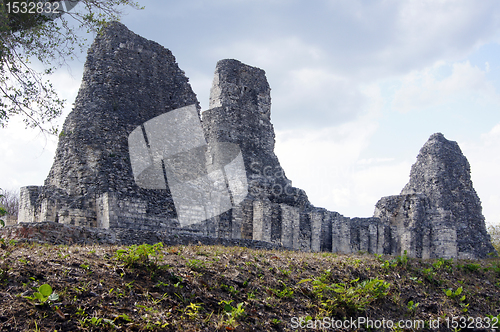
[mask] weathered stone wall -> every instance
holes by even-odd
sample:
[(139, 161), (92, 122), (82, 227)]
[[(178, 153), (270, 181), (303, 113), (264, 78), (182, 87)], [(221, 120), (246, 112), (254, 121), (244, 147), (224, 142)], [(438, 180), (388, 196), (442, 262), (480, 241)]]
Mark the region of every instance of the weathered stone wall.
[[(192, 136), (207, 149), (199, 165), (212, 162), (225, 146), (238, 146), (244, 166), (243, 176), (248, 187), (248, 194), (237, 201), (232, 201), (229, 210), (210, 214), (205, 210), (204, 221), (180, 224), (181, 217), (202, 214), (203, 206), (190, 206), (177, 210), (174, 204), (175, 186), (168, 187), (169, 177), (177, 172), (193, 174), (190, 170), (167, 168), (163, 160), (153, 155), (148, 122), (165, 114), (177, 114), (178, 109), (191, 106), (191, 120), (200, 121), (198, 101), (183, 72), (170, 51), (133, 33), (120, 23), (114, 23), (98, 36), (89, 51), (80, 90), (73, 110), (65, 121), (53, 165), (43, 187), (32, 186), (21, 188), (19, 222), (45, 222), (42, 226), (24, 224), (2, 231), (12, 237), (36, 235), (36, 240), (45, 241), (116, 243), (171, 241), (176, 238), (209, 240), (247, 245), (265, 243), (269, 248), (280, 247), (306, 251), (324, 251), (344, 253), (364, 252), (395, 255), (406, 253), (412, 257), (445, 257), (480, 258), (494, 251), (486, 232), (479, 199), (472, 186), (469, 164), (456, 143), (448, 141), (440, 134), (433, 135), (422, 149), (411, 172), (410, 181), (399, 195), (382, 198), (377, 204), (373, 218), (350, 218), (311, 205), (304, 191), (292, 186), (274, 153), (275, 133), (270, 119), (271, 105), (270, 88), (263, 70), (232, 60), (222, 60), (217, 63), (210, 95), (210, 109), (203, 112), (198, 133), (185, 133), (187, 141)], [(155, 176), (146, 178), (149, 186), (157, 189), (145, 189), (138, 185), (132, 166), (129, 137), (133, 131), (157, 168), (152, 168)], [(57, 230), (62, 232), (64, 239), (57, 238)], [(186, 168), (195, 167), (190, 163), (183, 163)], [(41, 238), (44, 232), (49, 239)]]
[(20, 223), (2, 228), (0, 228), (0, 238), (8, 240), (13, 240), (33, 242), (54, 244), (58, 245), (63, 244), (68, 245), (72, 244), (87, 245), (97, 244), (104, 245), (125, 245), (140, 244), (144, 243), (153, 244), (161, 242), (168, 246), (181, 245), (199, 245), (197, 244), (209, 245), (243, 246), (252, 248), (272, 250), (273, 249), (283, 249), (278, 245), (266, 242), (242, 239), (228, 239), (180, 233), (173, 235), (170, 230), (144, 231), (133, 229), (120, 228), (110, 229), (94, 228), (70, 225), (51, 222), (40, 222), (38, 223)]

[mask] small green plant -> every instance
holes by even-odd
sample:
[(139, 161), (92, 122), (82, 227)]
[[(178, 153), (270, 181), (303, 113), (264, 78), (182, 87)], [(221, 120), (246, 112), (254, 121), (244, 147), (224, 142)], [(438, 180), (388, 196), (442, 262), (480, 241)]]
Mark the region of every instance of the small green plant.
[(435, 270), (445, 269), (449, 272), (452, 272), (453, 268), (453, 258), (449, 259), (439, 258), (439, 259), (435, 261), (432, 265)]
[[(166, 298), (167, 298), (169, 294), (168, 293), (164, 293), (161, 298), (157, 299), (153, 299), (155, 298), (151, 297), (152, 302), (156, 305), (162, 301)], [(176, 295), (178, 296), (177, 293)]]
[(408, 261), (407, 250), (404, 250), (404, 251), (403, 255), (395, 257), (398, 264), (404, 267), (406, 267), (408, 265)]
[(292, 271), (291, 270), (287, 270), (279, 268), (279, 271), (285, 276), (290, 276)]
[(256, 291), (252, 291), (248, 293), (247, 294), (247, 299), (255, 299), (256, 297)]
[(439, 259), (431, 265), (433, 265), (433, 269), (434, 268), (438, 270), (441, 268), (444, 263), (442, 259)]
[(416, 277), (409, 277), (409, 279), (417, 283), (421, 284), (422, 282), (423, 281), (418, 279), (420, 278)]
[(444, 291), (447, 296), (450, 297), (454, 298), (459, 296), (463, 292), (463, 288), (462, 287), (458, 287), (456, 291), (453, 291), (452, 288), (446, 289)]
[(398, 265), (403, 267), (404, 268), (408, 267), (407, 266), (409, 261), (406, 250), (405, 249), (403, 255), (399, 256), (396, 257), (390, 260), (385, 260), (385, 262), (382, 258), (382, 255), (377, 255), (376, 253), (376, 257), (381, 263), (382, 261), (381, 267), (388, 270), (388, 269), (397, 267)]
[(282, 281), (279, 282), (282, 284), (283, 288), (282, 290), (272, 289), (271, 290), (274, 295), (280, 298), (292, 298), (294, 293), (294, 291), (290, 288)]
[(236, 307), (231, 306), (232, 300), (228, 301), (222, 301), (218, 304), (222, 305), (225, 315), (227, 319), (222, 321), (223, 325), (225, 325), (227, 330), (228, 326), (230, 329), (234, 329), (238, 324), (237, 325), (237, 320), (245, 316), (245, 311), (243, 307), (244, 302), (238, 303)]
[(48, 302), (54, 302), (60, 299), (57, 293), (53, 292), (53, 290), (51, 286), (47, 284), (43, 284), (36, 289), (37, 291), (32, 295), (34, 296), (26, 296), (24, 297), (32, 301), (36, 302), (36, 304), (45, 304)]
[(87, 316), (86, 312), (84, 311), (86, 310), (80, 307), (78, 307), (76, 313), (76, 315), (83, 316)]
[(415, 313), (417, 308), (418, 308), (419, 304), (420, 303), (414, 303), (414, 301), (409, 301), (407, 304), (407, 308), (408, 312), (413, 313), (411, 314)]
[(488, 268), (491, 270), (492, 270), (500, 276), (500, 262), (497, 262), (493, 264)]
[(273, 318), (271, 322), (271, 324), (276, 326), (281, 324), (282, 321), (276, 318)]
[(162, 252), (163, 245), (161, 242), (154, 245), (145, 244), (129, 246), (127, 249), (120, 249), (116, 251), (113, 257), (117, 260), (123, 262), (126, 267), (138, 267), (145, 266), (149, 268), (158, 267), (158, 263), (164, 256)]
[(59, 251), (58, 256), (62, 259), (64, 259), (70, 256), (71, 255), (67, 254), (65, 255), (60, 252)]
[(196, 319), (198, 316), (199, 312), (202, 307), (201, 308), (201, 304), (197, 303), (190, 303), (186, 308), (184, 311), (184, 315), (185, 313), (189, 318), (194, 319)]
[(482, 266), (478, 263), (471, 263), (463, 265), (463, 269), (468, 272), (474, 272), (480, 269), (481, 267)]
[(424, 269), (423, 268), (422, 273), (425, 279), (430, 282), (436, 284), (440, 284), (441, 282), (441, 281), (436, 279), (436, 273), (432, 267), (428, 267), (430, 268)]
[(443, 290), (448, 297), (452, 298), (457, 300), (464, 313), (468, 311), (469, 304), (465, 304), (466, 297), (464, 294), (461, 298), (460, 296), (463, 292), (463, 288), (462, 287), (458, 287), (454, 292), (451, 288), (445, 289)]
[(226, 285), (222, 283), (221, 284), (220, 288), (225, 290), (229, 292), (234, 295), (236, 295), (240, 292), (238, 290), (234, 288), (235, 287), (231, 285), (231, 286)]
[(488, 317), (492, 323), (493, 324), (495, 324), (495, 326), (499, 326), (497, 325), (500, 324), (500, 314), (499, 314), (496, 316), (494, 316), (490, 314), (486, 314), (486, 317)]
[[(385, 297), (388, 293), (391, 284), (379, 279), (369, 279), (359, 282), (359, 278), (346, 283), (334, 283), (330, 284), (323, 281), (320, 278), (312, 281), (314, 292), (319, 299), (322, 307), (328, 312), (339, 310), (349, 313), (360, 311), (364, 311), (366, 306), (376, 300)], [(303, 279), (299, 283), (311, 281), (311, 279)]]
[(398, 263), (396, 259), (395, 258), (391, 260), (385, 260), (381, 265), (382, 268), (389, 270), (390, 268), (394, 268), (397, 267)]
[(127, 322), (131, 322), (133, 320), (126, 314), (121, 314), (117, 316), (116, 316), (114, 320), (115, 321), (120, 319)]
[(195, 271), (200, 271), (206, 268), (206, 265), (204, 261), (196, 259), (190, 259), (186, 264), (186, 266)]
[(98, 327), (108, 325), (113, 326), (111, 327), (116, 328), (116, 325), (114, 325), (113, 321), (108, 319), (94, 317), (88, 318), (90, 317), (87, 317), (82, 320), (79, 320), (80, 324), (84, 327), (88, 326), (93, 327)]

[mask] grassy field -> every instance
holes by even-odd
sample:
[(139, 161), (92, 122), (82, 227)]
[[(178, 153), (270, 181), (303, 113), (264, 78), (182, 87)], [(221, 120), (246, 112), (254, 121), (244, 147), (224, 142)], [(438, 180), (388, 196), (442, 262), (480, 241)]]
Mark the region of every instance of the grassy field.
[(295, 330), (364, 331), (465, 331), (474, 328), (487, 331), (500, 327), (500, 259), (494, 258), (479, 261), (411, 259), (405, 256), (389, 257), (361, 253), (357, 255), (339, 255), (328, 253), (303, 253), (291, 251), (266, 251), (237, 247), (203, 246), (199, 245), (164, 247), (160, 244), (135, 246), (59, 246), (31, 243), (0, 242), (0, 331), (291, 331)]

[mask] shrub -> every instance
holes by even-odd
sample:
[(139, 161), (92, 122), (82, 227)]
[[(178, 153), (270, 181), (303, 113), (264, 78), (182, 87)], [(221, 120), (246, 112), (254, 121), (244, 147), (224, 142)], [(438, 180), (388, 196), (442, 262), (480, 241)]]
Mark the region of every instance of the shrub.
[(157, 266), (158, 262), (163, 258), (162, 250), (164, 245), (161, 242), (154, 245), (145, 244), (139, 245), (132, 245), (125, 249), (120, 249), (115, 252), (114, 258), (124, 263), (126, 267), (139, 267), (144, 266), (149, 267), (153, 267)]
[[(325, 278), (319, 278), (312, 281), (314, 292), (319, 299), (322, 307), (328, 312), (337, 311), (341, 311), (345, 313), (353, 313), (357, 311), (364, 311), (367, 305), (378, 299), (385, 297), (389, 293), (390, 283), (384, 281), (379, 279), (368, 279), (360, 282), (359, 278), (346, 283), (331, 283), (326, 282)], [(304, 279), (298, 283), (310, 281), (311, 279)]]

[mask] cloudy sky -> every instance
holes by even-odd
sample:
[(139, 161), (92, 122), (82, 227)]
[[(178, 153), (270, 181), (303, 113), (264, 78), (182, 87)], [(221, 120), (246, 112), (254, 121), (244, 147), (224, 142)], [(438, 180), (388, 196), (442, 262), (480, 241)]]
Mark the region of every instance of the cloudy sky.
[[(487, 224), (500, 224), (500, 40), (500, 2), (496, 0), (469, 1), (421, 0), (350, 1), (305, 0), (139, 0), (147, 9), (140, 11), (128, 10), (122, 21), (135, 33), (159, 43), (172, 51), (190, 81), (203, 109), (208, 108), (208, 97), (216, 62), (221, 59), (233, 58), (265, 70), (272, 89), (272, 120), (276, 133), (276, 152), (288, 178), (297, 186), (305, 190), (313, 204), (352, 217), (370, 217), (379, 198), (399, 193), (408, 180), (411, 167), (421, 147), (432, 133), (441, 132), (449, 139), (457, 141), (470, 163), (474, 185), (481, 200)], [(42, 136), (14, 122), (6, 129), (0, 129), (0, 188), (14, 189), (27, 185), (41, 185), (49, 172), (57, 142), (54, 138)], [(68, 112), (79, 88), (85, 54), (72, 63), (70, 70), (63, 68), (54, 75), (53, 80), (60, 94), (68, 100)]]

